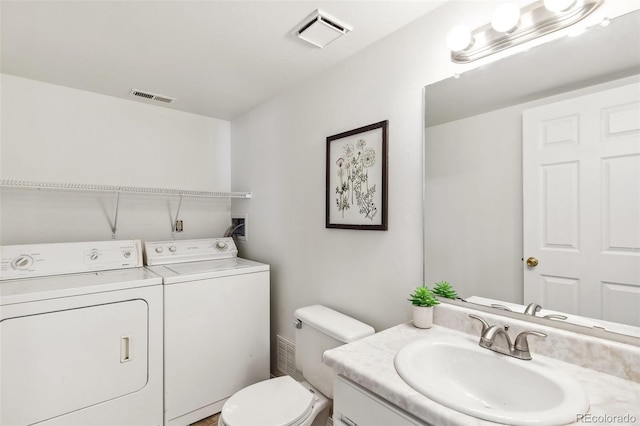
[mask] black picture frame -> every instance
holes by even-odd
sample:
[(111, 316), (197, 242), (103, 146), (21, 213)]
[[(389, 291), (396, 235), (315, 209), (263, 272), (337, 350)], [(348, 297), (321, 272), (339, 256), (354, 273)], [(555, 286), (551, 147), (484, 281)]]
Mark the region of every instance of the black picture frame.
[(387, 231), (388, 227), (387, 201), (388, 195), (388, 120), (379, 122), (330, 136), (326, 138), (326, 228)]

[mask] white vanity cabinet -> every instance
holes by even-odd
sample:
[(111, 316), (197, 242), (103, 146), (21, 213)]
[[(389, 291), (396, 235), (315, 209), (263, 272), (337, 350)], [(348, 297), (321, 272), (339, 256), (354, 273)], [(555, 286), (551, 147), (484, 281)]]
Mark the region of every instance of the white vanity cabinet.
[(333, 424), (336, 426), (386, 426), (390, 425), (399, 426), (424, 426), (428, 424), (418, 420), (360, 386), (340, 375), (336, 377), (334, 388), (334, 399)]

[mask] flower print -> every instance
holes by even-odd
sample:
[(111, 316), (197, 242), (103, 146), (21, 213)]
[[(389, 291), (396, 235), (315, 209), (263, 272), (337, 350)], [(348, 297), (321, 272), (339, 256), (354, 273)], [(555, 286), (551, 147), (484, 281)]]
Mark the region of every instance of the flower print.
[(349, 143), (350, 144), (346, 144), (343, 148), (346, 157), (349, 158), (353, 156), (354, 149), (353, 144)]
[(373, 149), (369, 148), (365, 148), (364, 151), (362, 158), (362, 163), (364, 167), (370, 167), (374, 165), (375, 163), (375, 152)]
[(345, 172), (344, 166), (344, 162), (345, 163), (343, 158), (339, 158), (336, 162), (336, 164), (338, 167), (337, 173), (340, 177), (341, 179), (341, 183)]
[(348, 142), (342, 147), (343, 155), (336, 162), (337, 169), (336, 173), (340, 180), (335, 189), (336, 198), (335, 199), (337, 209), (344, 217), (346, 210), (350, 209), (353, 204), (357, 205), (358, 209), (358, 213), (362, 215), (366, 218), (372, 220), (377, 212), (374, 200), (374, 196), (376, 192), (376, 188), (375, 184), (370, 187), (369, 182), (369, 178), (367, 169), (371, 167), (375, 164), (376, 157), (374, 149), (367, 147), (367, 142), (363, 137), (353, 142)]

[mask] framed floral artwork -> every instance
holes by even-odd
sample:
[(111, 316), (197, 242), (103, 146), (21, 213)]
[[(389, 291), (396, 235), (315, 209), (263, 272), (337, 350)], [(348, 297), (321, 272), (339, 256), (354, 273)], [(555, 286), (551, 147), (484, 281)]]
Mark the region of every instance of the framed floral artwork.
[(387, 230), (387, 179), (388, 121), (388, 120), (327, 137), (326, 156), (326, 228), (370, 230)]

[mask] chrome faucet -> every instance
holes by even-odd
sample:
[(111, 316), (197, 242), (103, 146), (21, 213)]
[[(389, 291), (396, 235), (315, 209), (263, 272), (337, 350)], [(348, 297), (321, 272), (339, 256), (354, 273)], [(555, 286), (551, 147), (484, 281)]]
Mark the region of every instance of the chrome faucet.
[(536, 316), (536, 313), (540, 311), (542, 307), (536, 303), (529, 303), (525, 309), (524, 314), (534, 316)]
[[(483, 318), (473, 314), (469, 314), (470, 318), (480, 321), (482, 325), (482, 329), (479, 346), (503, 354), (524, 360), (532, 360), (527, 339), (527, 335), (532, 335), (545, 338), (547, 334), (536, 331), (524, 331), (517, 335), (513, 344), (508, 333), (508, 326), (489, 325)], [(506, 349), (500, 346), (494, 346), (496, 336), (501, 334), (504, 335), (507, 345)]]
[[(536, 313), (540, 311), (542, 308), (541, 306), (535, 303), (529, 303), (525, 309), (524, 314), (532, 316), (536, 316)], [(548, 314), (550, 315), (546, 315), (542, 318), (551, 319), (566, 320), (567, 316), (563, 315), (553, 314)]]

